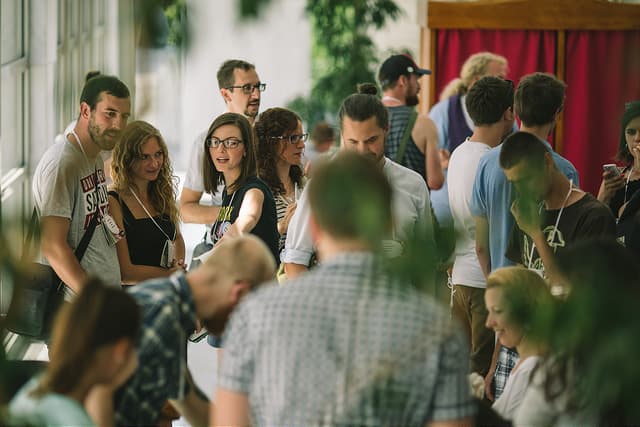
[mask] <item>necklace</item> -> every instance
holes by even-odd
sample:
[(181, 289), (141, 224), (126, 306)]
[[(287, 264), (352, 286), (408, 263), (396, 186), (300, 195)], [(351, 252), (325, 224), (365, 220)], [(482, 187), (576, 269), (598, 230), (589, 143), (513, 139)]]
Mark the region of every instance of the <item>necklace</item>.
[[(553, 242), (558, 229), (559, 222), (565, 207), (569, 199), (572, 192), (579, 190), (575, 188), (574, 189), (572, 180), (569, 180), (569, 189), (566, 195), (562, 204), (555, 223), (553, 230), (547, 241)], [(533, 259), (533, 255), (535, 248), (535, 243), (532, 243), (531, 252), (530, 250), (528, 268), (531, 269)], [(540, 215), (542, 212), (542, 207), (545, 205), (541, 205), (539, 211)], [(554, 254), (557, 246), (554, 246)]]

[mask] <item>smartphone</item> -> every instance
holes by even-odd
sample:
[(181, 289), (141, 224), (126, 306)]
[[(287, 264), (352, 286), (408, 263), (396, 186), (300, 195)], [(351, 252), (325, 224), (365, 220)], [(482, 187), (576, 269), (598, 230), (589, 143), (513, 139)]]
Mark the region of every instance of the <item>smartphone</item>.
[(190, 335), (188, 339), (190, 342), (197, 343), (207, 337), (209, 333), (208, 332), (206, 328), (202, 328), (199, 332), (195, 332), (195, 331)]
[(608, 173), (611, 177), (616, 177), (620, 175), (620, 172), (616, 164), (604, 164), (603, 166), (603, 170)]

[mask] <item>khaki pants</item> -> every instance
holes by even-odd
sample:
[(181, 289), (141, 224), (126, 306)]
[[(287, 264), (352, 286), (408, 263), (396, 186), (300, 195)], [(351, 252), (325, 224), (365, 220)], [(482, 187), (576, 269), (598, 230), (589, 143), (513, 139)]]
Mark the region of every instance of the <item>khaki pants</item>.
[(485, 326), (488, 313), (485, 306), (484, 298), (485, 288), (477, 288), (461, 285), (454, 285), (455, 292), (453, 298), (452, 314), (457, 318), (462, 325), (470, 343), (470, 372), (477, 372), (484, 377), (489, 369), (494, 348), (495, 337), (494, 332)]

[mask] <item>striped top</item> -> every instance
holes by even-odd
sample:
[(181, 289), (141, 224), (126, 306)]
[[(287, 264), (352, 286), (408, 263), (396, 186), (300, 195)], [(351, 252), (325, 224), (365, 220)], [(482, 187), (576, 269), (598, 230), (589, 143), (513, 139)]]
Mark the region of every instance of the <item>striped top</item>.
[(402, 137), (414, 107), (404, 106), (398, 106), (394, 107), (387, 107), (390, 115), (389, 120), (390, 126), (385, 143), (385, 156), (413, 170), (419, 174), (426, 180), (425, 156), (419, 149), (410, 135), (407, 143), (403, 159), (397, 160), (396, 159)]

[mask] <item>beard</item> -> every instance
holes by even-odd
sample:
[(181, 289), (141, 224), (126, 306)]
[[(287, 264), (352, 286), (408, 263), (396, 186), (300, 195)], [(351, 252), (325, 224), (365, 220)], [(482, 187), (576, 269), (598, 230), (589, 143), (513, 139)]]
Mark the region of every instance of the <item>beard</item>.
[(101, 129), (99, 125), (95, 121), (95, 117), (92, 112), (92, 115), (89, 120), (88, 127), (88, 132), (92, 141), (102, 150), (107, 151), (111, 151), (114, 147), (117, 141), (119, 133), (118, 131), (109, 131)]
[(419, 99), (417, 94), (413, 94), (415, 95), (408, 95), (405, 102), (407, 106), (415, 106), (419, 104)]

